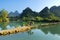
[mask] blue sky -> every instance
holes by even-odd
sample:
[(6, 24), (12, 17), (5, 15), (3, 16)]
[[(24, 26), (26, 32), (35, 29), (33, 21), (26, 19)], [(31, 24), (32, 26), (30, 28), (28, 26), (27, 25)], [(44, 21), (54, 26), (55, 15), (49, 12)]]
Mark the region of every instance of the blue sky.
[(21, 13), (26, 7), (30, 7), (33, 11), (37, 11), (37, 12), (41, 11), (45, 6), (46, 8), (46, 6), (50, 8), (51, 7), (57, 5), (55, 6), (59, 6), (60, 4), (60, 0), (0, 0), (0, 10), (4, 9), (8, 11), (9, 12), (11, 11), (15, 12), (13, 11), (17, 10)]

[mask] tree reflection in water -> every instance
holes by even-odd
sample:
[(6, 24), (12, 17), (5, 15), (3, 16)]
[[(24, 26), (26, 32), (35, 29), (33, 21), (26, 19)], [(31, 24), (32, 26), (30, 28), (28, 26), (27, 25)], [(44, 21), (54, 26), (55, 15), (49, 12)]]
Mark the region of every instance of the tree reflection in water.
[(0, 28), (1, 26), (2, 30), (5, 30), (7, 25), (8, 25), (8, 22), (3, 22), (1, 23), (0, 24)]
[[(38, 25), (38, 26), (33, 28), (33, 29), (29, 31), (28, 30), (28, 34), (32, 35), (33, 34), (32, 30), (35, 29), (38, 29), (42, 31), (42, 33), (43, 31), (45, 35), (46, 34), (50, 33), (54, 35), (55, 34), (56, 34), (60, 35), (60, 24), (55, 24), (57, 25), (53, 25), (43, 26)], [(37, 25), (37, 24), (36, 23), (36, 25)]]

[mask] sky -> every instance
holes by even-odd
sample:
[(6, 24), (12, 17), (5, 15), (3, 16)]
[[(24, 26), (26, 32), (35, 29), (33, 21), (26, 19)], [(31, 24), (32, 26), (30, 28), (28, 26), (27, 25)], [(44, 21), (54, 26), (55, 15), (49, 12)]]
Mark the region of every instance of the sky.
[(9, 12), (13, 11), (13, 12), (17, 10), (21, 13), (25, 8), (29, 7), (34, 11), (40, 12), (43, 8), (47, 6), (49, 8), (53, 6), (60, 6), (60, 0), (0, 0), (0, 10), (4, 9), (8, 11)]

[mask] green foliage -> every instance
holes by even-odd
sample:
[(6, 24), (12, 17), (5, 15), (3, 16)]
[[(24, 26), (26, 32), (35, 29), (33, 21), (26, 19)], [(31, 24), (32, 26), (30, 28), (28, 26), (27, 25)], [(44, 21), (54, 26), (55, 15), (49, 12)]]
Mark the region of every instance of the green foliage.
[(0, 22), (2, 22), (2, 18), (0, 16)]
[(43, 18), (38, 16), (37, 15), (36, 20), (39, 21), (43, 20)]
[(1, 12), (1, 16), (4, 18), (5, 16), (5, 19), (8, 15), (8, 12), (6, 10), (2, 10)]
[(58, 20), (59, 18), (53, 15), (49, 17), (51, 18), (50, 19), (54, 20)]
[(9, 22), (9, 21), (8, 17), (7, 19), (8, 13), (7, 11), (3, 9), (2, 11), (1, 9), (0, 21), (1, 22)]
[(21, 18), (24, 20), (26, 20), (26, 17)]

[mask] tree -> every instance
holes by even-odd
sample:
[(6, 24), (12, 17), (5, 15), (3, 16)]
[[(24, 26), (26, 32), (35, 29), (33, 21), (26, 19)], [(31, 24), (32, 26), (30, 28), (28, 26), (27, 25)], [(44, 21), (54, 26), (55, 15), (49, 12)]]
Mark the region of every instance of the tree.
[(8, 12), (7, 11), (3, 9), (1, 12), (1, 16), (4, 18), (5, 16), (5, 19), (8, 15)]
[(1, 18), (2, 22), (9, 22), (9, 21), (8, 17), (7, 19), (8, 13), (7, 11), (3, 9), (2, 11), (1, 9), (1, 16), (2, 20)]

